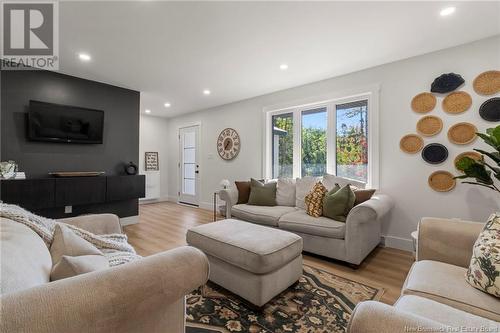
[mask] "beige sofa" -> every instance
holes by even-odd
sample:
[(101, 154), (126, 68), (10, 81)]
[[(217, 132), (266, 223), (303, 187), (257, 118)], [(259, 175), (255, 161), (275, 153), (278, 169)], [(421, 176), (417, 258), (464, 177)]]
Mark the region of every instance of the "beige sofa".
[[(179, 333), (184, 332), (185, 318), (185, 295), (206, 282), (208, 277), (208, 262), (206, 256), (200, 251), (191, 247), (182, 247), (108, 269), (50, 282), (49, 278), (52, 265), (51, 258), (48, 248), (39, 236), (26, 226), (3, 217), (0, 221), (1, 259), (1, 297), (0, 332), (11, 333), (19, 332), (56, 333), (85, 332), (166, 332)], [(115, 215), (101, 214), (68, 219), (64, 221), (97, 234), (121, 232), (119, 221)]]
[(417, 247), (417, 260), (411, 268), (403, 287), (401, 296), (394, 306), (372, 301), (364, 302), (357, 305), (349, 323), (348, 332), (354, 333), (407, 332), (416, 332), (415, 328), (420, 328), (420, 331), (449, 332), (500, 332), (500, 299), (479, 290), (469, 285), (465, 280), (465, 274), (471, 258), (473, 245), (485, 223), (480, 223), (457, 220), (429, 218), (423, 218), (419, 225)]
[(219, 196), (226, 204), (226, 218), (233, 218), (290, 231), (302, 237), (304, 251), (347, 262), (354, 265), (359, 265), (364, 259), (381, 241), (381, 218), (390, 211), (394, 203), (387, 195), (375, 194), (371, 199), (356, 206), (348, 214), (346, 222), (341, 222), (325, 217), (316, 218), (308, 215), (304, 209), (288, 206), (259, 206), (244, 204), (237, 204), (238, 198), (238, 192), (236, 188), (233, 187), (219, 191)]

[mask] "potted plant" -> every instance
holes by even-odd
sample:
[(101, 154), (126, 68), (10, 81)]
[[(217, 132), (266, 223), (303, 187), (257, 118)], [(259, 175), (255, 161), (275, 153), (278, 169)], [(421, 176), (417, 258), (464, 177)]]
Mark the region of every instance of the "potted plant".
[[(494, 148), (494, 152), (489, 152), (479, 149), (473, 149), (481, 154), (482, 154), (481, 159), (477, 160), (467, 157), (463, 157), (456, 162), (456, 168), (465, 174), (455, 177), (457, 179), (467, 179), (472, 178), (475, 180), (465, 181), (463, 183), (471, 184), (486, 187), (500, 193), (500, 186), (498, 183), (500, 180), (500, 125), (496, 127), (487, 129), (485, 133), (476, 133), (485, 143)], [(492, 162), (488, 162), (491, 158)]]

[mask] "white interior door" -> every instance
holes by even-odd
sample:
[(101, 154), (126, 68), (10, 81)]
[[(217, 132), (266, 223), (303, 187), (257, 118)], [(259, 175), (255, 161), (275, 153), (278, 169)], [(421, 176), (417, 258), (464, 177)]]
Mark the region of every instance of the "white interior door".
[(179, 164), (180, 174), (180, 179), (179, 202), (182, 203), (198, 206), (199, 204), (199, 184), (200, 180), (199, 173), (199, 125), (181, 128), (179, 131), (180, 155), (180, 160)]

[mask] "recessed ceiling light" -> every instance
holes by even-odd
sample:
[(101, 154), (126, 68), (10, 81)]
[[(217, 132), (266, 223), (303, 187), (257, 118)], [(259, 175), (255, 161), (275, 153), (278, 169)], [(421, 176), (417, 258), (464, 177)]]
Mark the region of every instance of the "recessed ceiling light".
[(164, 106), (167, 108), (171, 106), (172, 105), (168, 102), (167, 102), (163, 104), (165, 105)]
[(454, 13), (456, 9), (455, 7), (449, 7), (445, 8), (440, 11), (440, 15), (442, 16), (446, 16), (450, 15)]
[(85, 61), (89, 61), (91, 60), (91, 56), (89, 54), (83, 53), (79, 53), (78, 56), (80, 60)]
[(203, 94), (206, 95), (210, 95), (211, 93), (211, 91), (207, 89), (205, 89), (204, 91), (203, 89)]
[(287, 70), (288, 69), (288, 65), (286, 64), (281, 64), (280, 67), (281, 70)]
[(146, 109), (145, 112), (146, 113), (148, 114), (152, 112), (151, 111), (150, 109)]

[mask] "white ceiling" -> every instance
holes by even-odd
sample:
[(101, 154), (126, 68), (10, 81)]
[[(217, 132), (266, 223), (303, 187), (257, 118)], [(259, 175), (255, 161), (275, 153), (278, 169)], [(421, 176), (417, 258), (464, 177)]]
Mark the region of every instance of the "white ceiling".
[[(141, 110), (150, 109), (153, 115), (169, 117), (248, 98), (398, 60), (473, 41), (500, 33), (500, 2), (257, 2), (60, 2), (60, 70), (65, 73), (142, 91)], [(438, 15), (441, 9), (450, 5), (456, 6), (456, 13), (445, 18)], [(87, 64), (77, 58), (78, 52), (88, 52), (93, 58)], [(290, 68), (281, 72), (279, 65), (286, 62)], [(203, 89), (210, 89), (212, 93), (209, 97), (202, 94)], [(169, 108), (162, 106), (167, 101), (173, 105)]]

